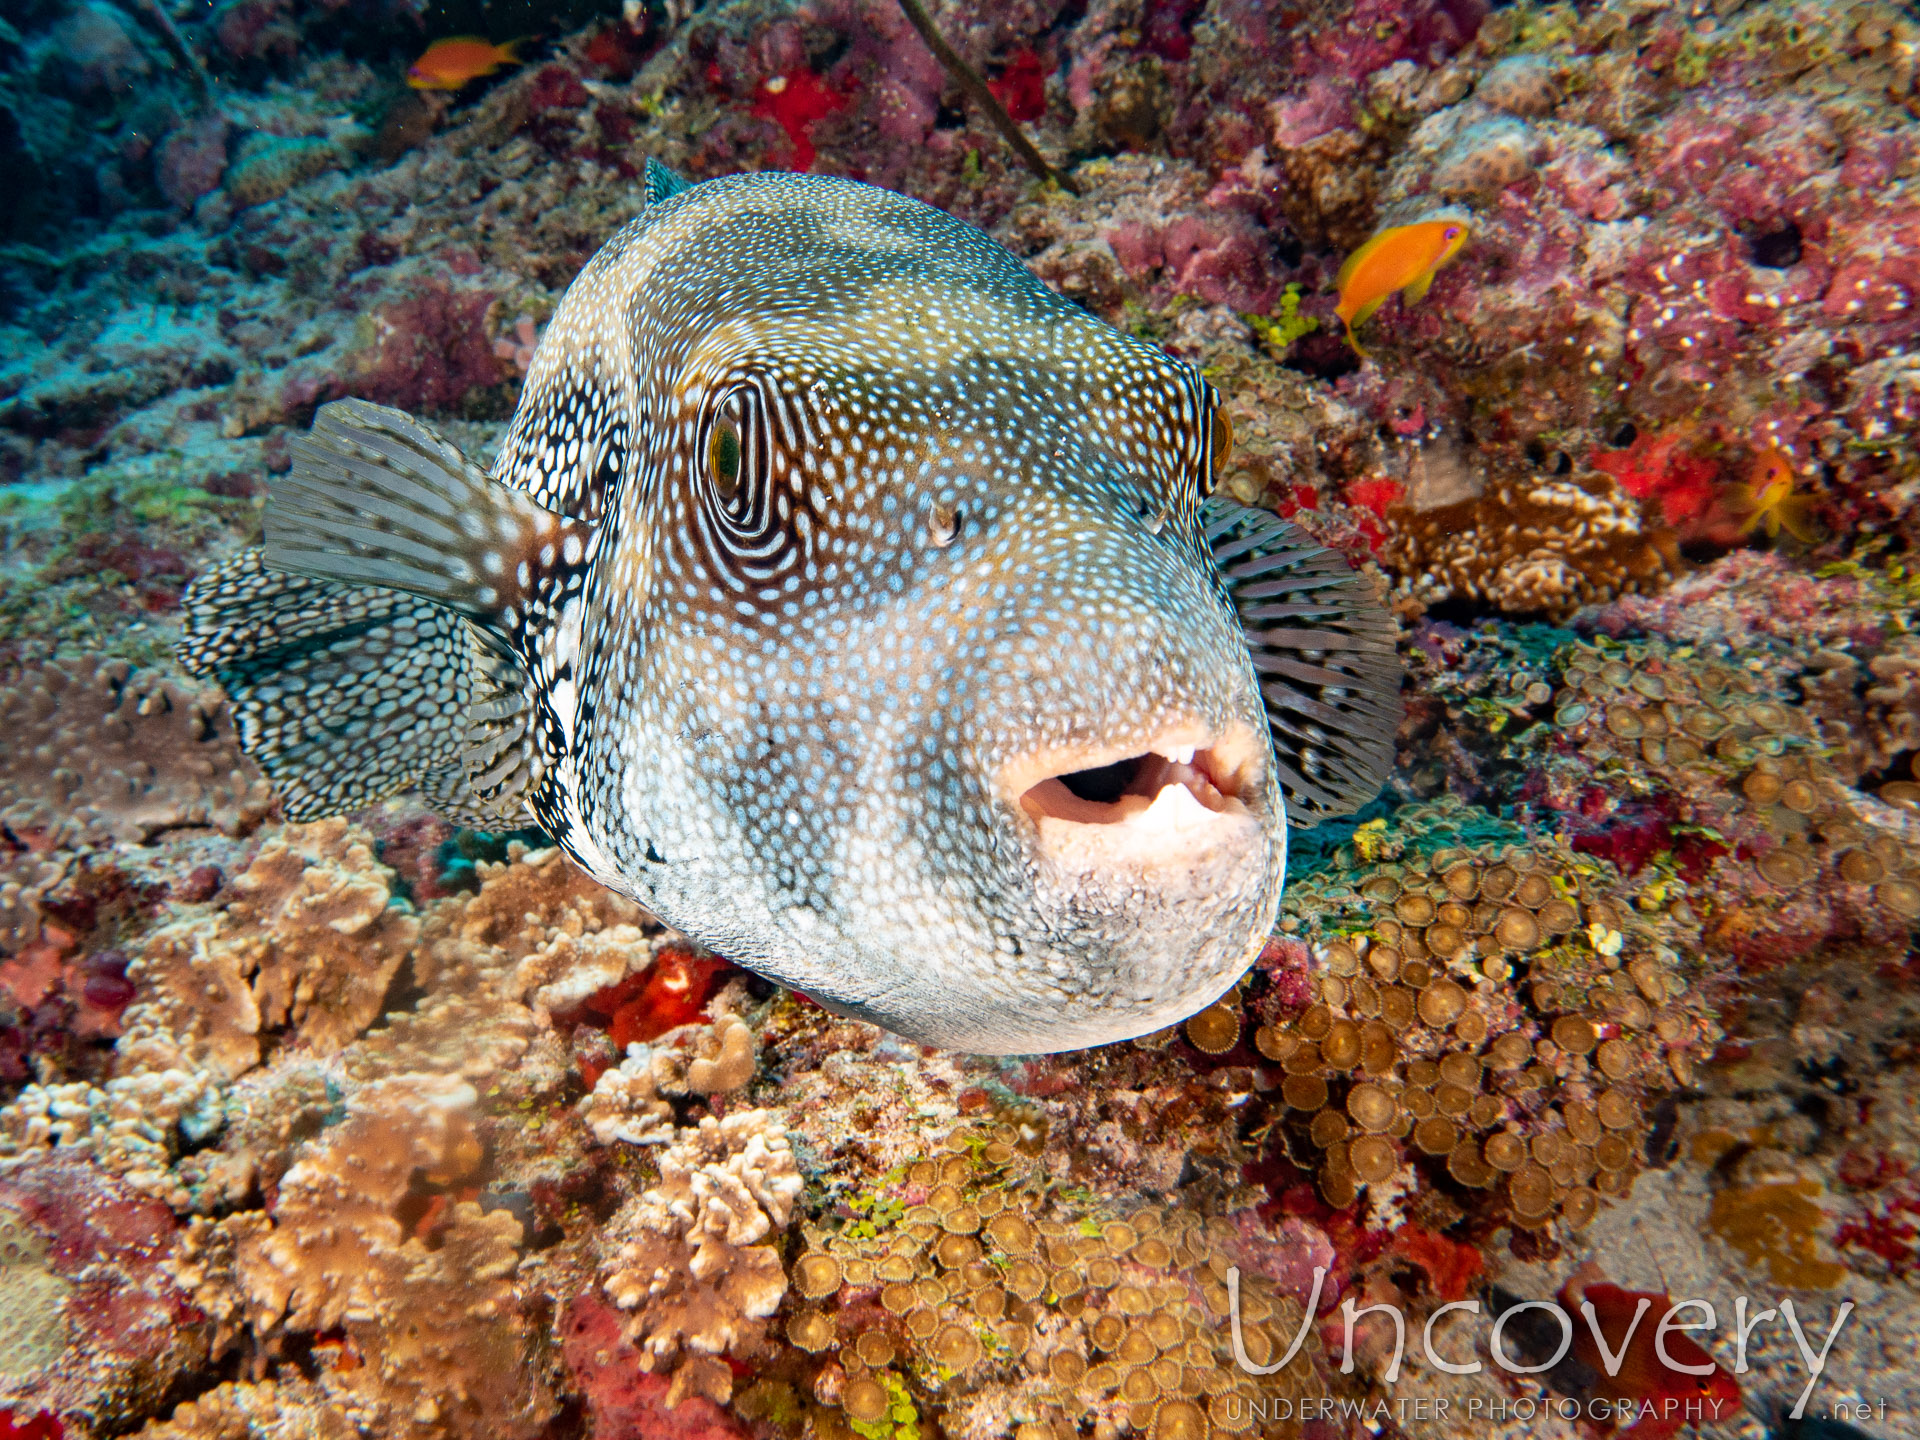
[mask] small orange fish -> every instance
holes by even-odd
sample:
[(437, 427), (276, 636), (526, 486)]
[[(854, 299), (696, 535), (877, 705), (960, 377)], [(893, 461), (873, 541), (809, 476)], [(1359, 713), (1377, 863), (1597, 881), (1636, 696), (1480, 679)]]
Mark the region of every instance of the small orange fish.
[(1763, 525), (1769, 538), (1776, 538), (1783, 526), (1796, 538), (1811, 545), (1820, 539), (1813, 496), (1795, 493), (1796, 473), (1791, 456), (1777, 446), (1770, 446), (1755, 458), (1747, 482), (1732, 484), (1725, 493), (1730, 510), (1743, 517), (1739, 533), (1748, 536)]
[(1337, 276), (1339, 299), (1336, 312), (1347, 326), (1347, 338), (1357, 354), (1364, 356), (1353, 333), (1396, 291), (1404, 291), (1408, 303), (1416, 303), (1424, 297), (1437, 270), (1454, 256), (1470, 238), (1467, 225), (1460, 219), (1438, 219), (1387, 228), (1371, 237), (1348, 257)]
[(480, 37), (464, 36), (435, 41), (408, 69), (408, 84), (414, 89), (452, 91), (459, 90), (472, 80), (492, 73), (503, 66), (523, 63), (514, 48), (523, 41), (517, 40), (496, 46)]
[[(1591, 1283), (1579, 1288), (1570, 1280), (1559, 1301), (1575, 1325), (1571, 1358), (1593, 1377), (1585, 1398), (1611, 1401), (1618, 1417), (1635, 1416), (1618, 1433), (1618, 1440), (1669, 1440), (1685, 1425), (1699, 1419), (1731, 1421), (1741, 1413), (1741, 1390), (1737, 1381), (1685, 1333), (1669, 1332), (1665, 1339), (1666, 1355), (1679, 1366), (1716, 1365), (1710, 1374), (1695, 1374), (1673, 1369), (1661, 1361), (1655, 1344), (1659, 1323), (1674, 1303), (1666, 1294), (1630, 1291), (1609, 1283)], [(1607, 1374), (1608, 1363), (1580, 1306), (1590, 1302), (1607, 1350), (1618, 1357), (1615, 1373)]]

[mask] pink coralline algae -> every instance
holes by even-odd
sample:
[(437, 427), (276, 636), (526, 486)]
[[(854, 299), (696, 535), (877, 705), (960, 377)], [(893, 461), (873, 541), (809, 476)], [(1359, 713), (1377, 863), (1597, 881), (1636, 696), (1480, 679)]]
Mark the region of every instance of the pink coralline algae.
[[(0, 1181), (0, 1217), (15, 1278), (8, 1294), (15, 1305), (50, 1304), (49, 1314), (34, 1343), (45, 1347), (46, 1363), (9, 1376), (8, 1397), (17, 1425), (40, 1412), (86, 1418), (99, 1427), (141, 1412), (175, 1376), (207, 1359), (207, 1336), (199, 1314), (165, 1269), (179, 1227), (166, 1205), (138, 1194), (83, 1163), (56, 1161), (21, 1170)], [(17, 1338), (35, 1323), (33, 1315), (15, 1313), (11, 1329)], [(30, 1287), (19, 1283), (24, 1271), (41, 1277)]]
[(371, 311), (360, 324), (361, 342), (348, 359), (353, 394), (410, 411), (457, 412), (472, 391), (500, 384), (505, 372), (489, 338), (488, 318), (497, 300), (485, 291), (459, 288), (443, 279), (434, 278)]
[(703, 1395), (690, 1395), (669, 1406), (667, 1398), (671, 1377), (642, 1370), (640, 1353), (625, 1335), (622, 1313), (591, 1292), (569, 1302), (557, 1326), (562, 1357), (576, 1386), (584, 1394), (595, 1440), (745, 1440), (748, 1432), (724, 1410)]
[(1263, 313), (1276, 301), (1279, 289), (1266, 263), (1267, 242), (1256, 227), (1233, 215), (1206, 217), (1181, 217), (1162, 227), (1125, 225), (1115, 228), (1108, 237), (1116, 259), (1130, 277), (1149, 283), (1158, 282), (1178, 294), (1191, 296), (1207, 304), (1230, 305), (1233, 309)]
[(203, 196), (212, 192), (218, 187), (227, 162), (227, 122), (219, 115), (210, 115), (191, 122), (177, 130), (162, 143), (157, 159), (156, 176), (160, 190), (169, 202), (183, 210), (189, 209)]

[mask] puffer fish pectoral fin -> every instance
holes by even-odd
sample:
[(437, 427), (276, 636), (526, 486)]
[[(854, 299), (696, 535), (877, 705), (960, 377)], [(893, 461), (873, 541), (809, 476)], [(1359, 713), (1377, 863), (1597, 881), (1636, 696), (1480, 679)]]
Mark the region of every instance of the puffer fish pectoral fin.
[(1241, 622), (1261, 688), (1290, 824), (1300, 828), (1356, 811), (1378, 794), (1395, 757), (1394, 739), (1402, 716), (1402, 669), (1396, 653), (1394, 624), (1365, 581), (1339, 554), (1318, 544), (1303, 529), (1268, 512), (1215, 497), (1203, 509), (1204, 532), (1222, 581)]
[(692, 183), (652, 157), (648, 157), (645, 164), (644, 182), (645, 188), (645, 203), (650, 207), (693, 187)]
[(529, 813), (526, 802), (540, 779), (541, 761), (533, 742), (535, 717), (530, 676), (499, 634), (468, 621), (464, 624), (473, 679), (462, 757), (468, 792), (467, 805), (500, 816)]
[(275, 784), (289, 819), (302, 822), (359, 809), (414, 788), (437, 810), (459, 824), (499, 830), (527, 823), (517, 803), (507, 810), (477, 803), (467, 782), (462, 717), (472, 704), (474, 683), (463, 621), (430, 602), (392, 590), (338, 584), (268, 570), (259, 549), (248, 549), (197, 577), (185, 594), (179, 656), (190, 671), (225, 688), (243, 747)]

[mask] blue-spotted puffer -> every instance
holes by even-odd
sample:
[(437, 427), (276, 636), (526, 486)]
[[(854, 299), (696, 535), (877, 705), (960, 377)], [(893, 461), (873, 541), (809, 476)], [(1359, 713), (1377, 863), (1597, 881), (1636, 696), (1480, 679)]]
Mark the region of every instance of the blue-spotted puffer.
[(1193, 368), (1065, 303), (980, 231), (914, 200), (842, 179), (762, 173), (689, 186), (653, 166), (646, 211), (609, 241), (569, 290), (542, 342), (497, 463), (485, 475), (419, 421), (355, 400), (326, 406), (268, 499), (265, 552), (247, 552), (194, 585), (182, 655), (232, 694), (242, 737), (299, 820), (351, 809), (413, 786), (457, 821), (500, 828), (532, 818), (591, 874), (742, 965), (916, 1040), (978, 1052), (1045, 1052), (1129, 1038), (1179, 1021), (1229, 988), (1268, 938), (1283, 886), (1288, 822), (1355, 808), (1379, 788), (1400, 706), (1389, 622), (1345, 564), (1275, 517), (1206, 498), (1232, 439), (1218, 396)]

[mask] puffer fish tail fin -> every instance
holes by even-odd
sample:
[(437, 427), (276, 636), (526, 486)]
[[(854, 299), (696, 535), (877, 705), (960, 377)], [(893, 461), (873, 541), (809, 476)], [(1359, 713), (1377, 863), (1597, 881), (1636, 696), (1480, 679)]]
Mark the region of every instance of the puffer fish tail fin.
[(242, 747), (276, 785), (289, 820), (306, 821), (361, 809), (409, 789), (418, 789), (432, 807), (458, 824), (498, 830), (526, 823), (517, 799), (504, 806), (482, 802), (467, 780), (465, 718), (477, 698), (466, 623), (433, 603), (400, 592), (339, 584), (269, 570), (259, 549), (248, 549), (197, 577), (185, 595), (179, 655), (189, 671), (226, 689)]
[(650, 207), (693, 187), (693, 184), (651, 156), (646, 159), (644, 179), (645, 191), (645, 203)]
[[(260, 745), (256, 758), (288, 795), (289, 813), (305, 819), (352, 809), (418, 784), (442, 813), (470, 823), (519, 817), (541, 773), (531, 727), (535, 701), (526, 658), (551, 637), (556, 621), (583, 586), (595, 539), (593, 527), (549, 510), (477, 469), (450, 442), (405, 413), (353, 399), (321, 407), (311, 433), (292, 442), (293, 471), (272, 487), (265, 516), (266, 545), (247, 574), (211, 575), (196, 590), (194, 640), (182, 658), (225, 685), (243, 717), (254, 706)], [(315, 717), (286, 734), (275, 706), (315, 711)], [(431, 765), (418, 749), (430, 739)]]
[(1298, 828), (1354, 812), (1378, 795), (1395, 758), (1395, 737), (1404, 709), (1392, 618), (1342, 556), (1320, 545), (1299, 527), (1274, 515), (1216, 497), (1203, 510), (1204, 533), (1223, 583), (1240, 620), (1261, 687), (1290, 824)]

